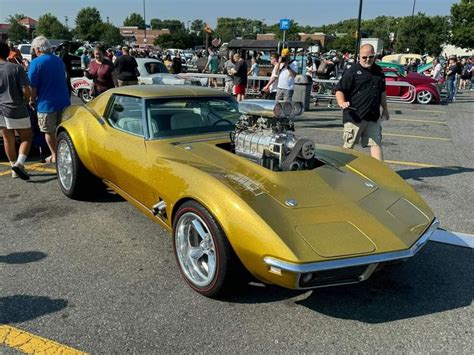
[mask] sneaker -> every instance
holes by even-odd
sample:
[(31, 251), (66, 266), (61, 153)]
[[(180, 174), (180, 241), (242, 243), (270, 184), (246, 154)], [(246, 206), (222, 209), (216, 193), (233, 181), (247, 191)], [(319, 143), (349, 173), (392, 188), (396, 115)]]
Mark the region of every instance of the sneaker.
[(12, 170), (11, 174), (12, 176), (12, 178), (18, 178), (19, 177), (17, 173), (16, 172)]
[(16, 163), (15, 163), (12, 168), (13, 172), (17, 173), (19, 178), (20, 177), (23, 180), (29, 180), (30, 178), (29, 174), (28, 174), (23, 165)]

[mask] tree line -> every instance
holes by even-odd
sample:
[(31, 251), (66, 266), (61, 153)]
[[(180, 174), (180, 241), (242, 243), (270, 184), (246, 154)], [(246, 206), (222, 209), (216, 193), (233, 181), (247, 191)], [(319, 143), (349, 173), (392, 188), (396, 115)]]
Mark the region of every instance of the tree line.
[[(398, 52), (408, 51), (418, 53), (440, 54), (442, 44), (451, 44), (464, 48), (474, 49), (474, 2), (470, 0), (462, 0), (451, 6), (451, 16), (427, 16), (422, 13), (404, 17), (382, 16), (360, 22), (362, 36), (381, 38), (385, 44), (385, 49), (392, 49)], [(168, 29), (171, 33), (156, 37), (153, 44), (168, 48), (192, 48), (203, 43), (211, 37), (227, 42), (234, 38), (255, 39), (258, 33), (274, 33), (278, 39), (283, 38), (278, 23), (269, 25), (260, 20), (241, 18), (228, 18), (222, 17), (217, 19), (217, 25), (210, 35), (206, 36), (204, 20), (198, 19), (185, 23), (175, 19), (151, 19), (148, 28), (155, 29)], [(107, 21), (103, 21), (100, 12), (94, 7), (85, 7), (76, 14), (74, 29), (69, 29), (50, 13), (43, 14), (38, 20), (38, 25), (33, 35), (44, 35), (49, 38), (70, 39), (74, 38), (92, 42), (97, 41), (111, 45), (124, 43), (119, 29)], [(332, 40), (326, 45), (326, 49), (334, 49), (342, 52), (353, 51), (357, 24), (357, 19), (349, 19), (337, 23), (320, 26), (303, 26), (292, 20), (291, 28), (286, 33), (286, 40), (298, 40), (300, 32), (310, 33), (321, 32), (331, 36)], [(7, 18), (10, 24), (9, 37), (12, 41), (18, 42), (29, 38), (28, 30), (17, 21), (25, 15), (17, 14)], [(123, 26), (136, 26), (140, 29), (145, 29), (145, 20), (139, 13), (132, 13), (123, 22)]]

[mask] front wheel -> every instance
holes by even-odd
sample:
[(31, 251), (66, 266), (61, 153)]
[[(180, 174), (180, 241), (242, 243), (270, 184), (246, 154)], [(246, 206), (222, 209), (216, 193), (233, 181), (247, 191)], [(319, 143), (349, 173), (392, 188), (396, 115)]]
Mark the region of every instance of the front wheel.
[(236, 257), (223, 231), (212, 215), (201, 205), (194, 201), (188, 201), (181, 206), (177, 212), (173, 225), (174, 247), (175, 254), (179, 268), (187, 284), (195, 291), (207, 297), (215, 297), (220, 295), (227, 289), (226, 285), (231, 278), (231, 274), (235, 271)]
[(420, 90), (422, 91), (418, 91), (416, 97), (417, 102), (421, 104), (428, 104), (432, 101), (433, 97), (433, 95), (430, 91), (426, 90)]
[(58, 176), (58, 180), (61, 191), (67, 196), (73, 199), (81, 200), (90, 197), (95, 193), (103, 186), (100, 180), (89, 172), (82, 163), (76, 151), (72, 141), (67, 132), (63, 131), (58, 135), (56, 147), (56, 165)]

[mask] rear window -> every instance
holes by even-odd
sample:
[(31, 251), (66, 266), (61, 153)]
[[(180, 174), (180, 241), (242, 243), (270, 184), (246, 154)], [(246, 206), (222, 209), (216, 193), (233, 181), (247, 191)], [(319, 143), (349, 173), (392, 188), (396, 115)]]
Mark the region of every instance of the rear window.
[(21, 54), (24, 55), (22, 54), (28, 55), (32, 53), (30, 53), (31, 49), (31, 45), (22, 45), (20, 49)]
[(164, 73), (168, 73), (168, 71), (163, 63), (156, 61), (158, 62), (148, 62), (144, 64), (146, 70), (148, 74)]

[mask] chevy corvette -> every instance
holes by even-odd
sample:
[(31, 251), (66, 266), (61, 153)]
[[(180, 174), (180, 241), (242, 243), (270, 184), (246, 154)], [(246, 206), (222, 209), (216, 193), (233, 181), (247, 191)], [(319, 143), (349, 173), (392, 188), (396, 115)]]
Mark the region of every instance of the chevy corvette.
[(305, 289), (361, 282), (385, 265), (412, 257), (422, 248), (439, 223), (430, 208), (414, 190), (386, 165), (358, 151), (317, 144), (309, 139), (296, 137), (293, 118), (303, 112), (301, 103), (249, 100), (238, 103), (226, 93), (203, 87), (152, 85), (123, 87), (110, 90), (83, 106), (71, 106), (65, 111), (57, 132), (57, 166), (59, 187), (65, 195), (74, 199), (91, 198), (106, 186), (114, 190), (150, 218), (172, 233), (175, 257), (183, 278), (192, 289), (205, 296), (215, 297), (229, 290), (245, 272), (262, 282), (292, 289)]

